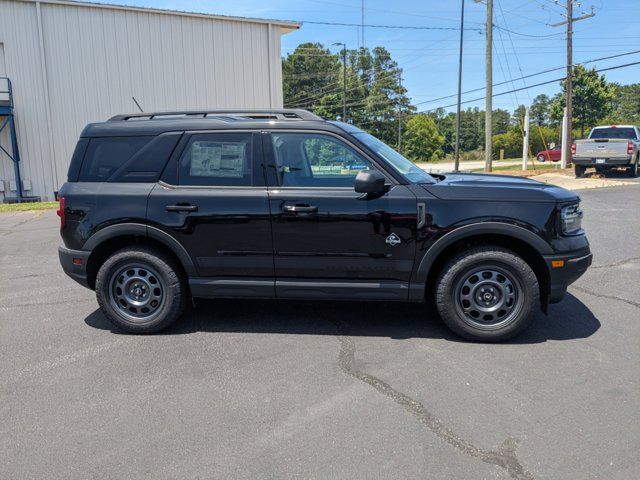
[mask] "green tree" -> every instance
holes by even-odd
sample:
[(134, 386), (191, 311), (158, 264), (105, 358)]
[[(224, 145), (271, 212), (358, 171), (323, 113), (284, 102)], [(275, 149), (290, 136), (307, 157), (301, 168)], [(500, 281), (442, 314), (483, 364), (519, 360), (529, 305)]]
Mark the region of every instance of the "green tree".
[(407, 123), (403, 135), (403, 151), (413, 162), (435, 160), (441, 158), (444, 154), (441, 149), (445, 142), (445, 136), (440, 133), (433, 118), (424, 114), (419, 114), (411, 117)]
[(333, 54), (320, 43), (302, 43), (282, 61), (284, 106), (309, 109), (314, 111), (318, 107), (327, 103), (329, 98), (339, 89), (342, 84), (339, 55)]
[[(607, 82), (605, 76), (598, 74), (595, 68), (587, 69), (583, 66), (577, 64), (573, 70), (573, 124), (580, 129), (580, 133), (583, 138), (586, 129), (597, 125), (611, 113), (616, 89), (611, 83)], [(562, 81), (561, 86), (562, 93), (554, 99), (551, 109), (551, 116), (556, 120), (561, 120), (566, 102), (566, 81)]]
[(518, 126), (518, 129), (522, 128), (522, 127), (526, 113), (526, 109), (525, 105), (520, 105), (514, 110), (511, 122), (511, 124), (515, 126)]
[(640, 83), (626, 85), (612, 84), (614, 91), (614, 98), (612, 103), (610, 115), (605, 119), (605, 123), (618, 124), (636, 124), (640, 123)]
[(534, 98), (532, 104), (530, 108), (530, 112), (531, 122), (539, 126), (546, 126), (549, 121), (549, 116), (551, 105), (551, 100), (548, 96), (544, 94), (540, 94)]
[[(402, 70), (392, 58), (389, 52), (383, 47), (377, 47), (372, 50), (363, 48), (347, 51), (347, 91), (346, 100), (348, 121), (368, 131), (387, 143), (394, 144), (398, 141), (398, 123), (415, 111), (400, 80)], [(284, 102), (285, 106), (309, 109), (322, 117), (332, 119), (341, 118), (343, 101), (343, 66), (340, 53), (332, 53), (320, 43), (305, 43), (300, 45), (282, 61)]]
[(497, 159), (500, 150), (504, 150), (505, 158), (516, 158), (521, 156), (522, 150), (523, 138), (521, 134), (513, 129), (503, 134), (494, 135), (493, 138), (494, 155)]
[(509, 128), (509, 123), (511, 118), (511, 114), (507, 110), (501, 109), (494, 109), (492, 116), (492, 126), (493, 134), (499, 134), (506, 133)]
[(450, 154), (454, 152), (455, 142), (455, 113), (449, 112), (442, 108), (440, 108), (428, 114), (434, 121), (438, 130), (445, 138), (445, 142), (441, 148), (445, 154)]
[(364, 106), (362, 126), (374, 135), (389, 144), (397, 143), (398, 122), (405, 118), (415, 110), (406, 94), (407, 90), (401, 84), (400, 79), (402, 70), (392, 58), (389, 52), (384, 47), (375, 47), (371, 52), (365, 48), (360, 49), (358, 76), (366, 94)]
[(479, 110), (476, 106), (476, 108), (469, 108), (461, 113), (460, 121), (461, 125), (460, 130), (460, 146), (462, 151), (470, 151), (478, 149), (484, 145), (484, 134), (485, 116), (484, 111)]

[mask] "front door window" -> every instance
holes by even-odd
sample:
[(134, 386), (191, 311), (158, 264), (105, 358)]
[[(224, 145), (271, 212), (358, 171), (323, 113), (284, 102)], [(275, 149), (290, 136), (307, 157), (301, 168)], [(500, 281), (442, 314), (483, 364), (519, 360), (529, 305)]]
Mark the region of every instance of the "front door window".
[(280, 185), (284, 187), (344, 187), (353, 188), (356, 175), (361, 171), (373, 169), (371, 162), (345, 143), (328, 135), (309, 133), (282, 133), (278, 132), (272, 134), (273, 147)]

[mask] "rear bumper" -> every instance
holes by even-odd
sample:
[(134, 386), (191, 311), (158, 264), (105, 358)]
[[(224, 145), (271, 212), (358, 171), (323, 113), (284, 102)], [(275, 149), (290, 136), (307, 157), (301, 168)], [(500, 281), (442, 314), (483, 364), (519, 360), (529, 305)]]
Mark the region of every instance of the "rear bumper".
[(85, 287), (90, 288), (87, 277), (87, 261), (91, 252), (78, 250), (69, 249), (63, 246), (59, 246), (58, 250), (60, 263), (65, 273), (70, 277)]
[(556, 303), (560, 301), (566, 293), (567, 287), (585, 273), (591, 264), (593, 256), (588, 247), (570, 253), (545, 256), (544, 259), (550, 274), (550, 280), (549, 303)]
[[(610, 166), (612, 167), (623, 166), (627, 166), (631, 164), (633, 156), (627, 156), (625, 157), (614, 157), (610, 158), (602, 157), (581, 157), (574, 157), (572, 160), (574, 165), (590, 167)], [(604, 159), (604, 163), (597, 163), (596, 159), (600, 160)]]

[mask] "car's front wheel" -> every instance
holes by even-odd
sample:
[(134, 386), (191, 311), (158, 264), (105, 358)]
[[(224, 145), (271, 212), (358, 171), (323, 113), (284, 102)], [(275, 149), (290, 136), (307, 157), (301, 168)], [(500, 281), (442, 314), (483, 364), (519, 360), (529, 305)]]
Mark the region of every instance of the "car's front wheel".
[(539, 154), (541, 155), (538, 155), (537, 159), (540, 163), (544, 163), (546, 160), (545, 156), (543, 154)]
[(179, 318), (186, 302), (186, 284), (173, 260), (161, 252), (147, 247), (131, 247), (115, 252), (101, 265), (96, 278), (96, 294), (100, 308), (109, 321), (120, 329), (133, 333), (155, 333), (167, 327)]
[(442, 269), (435, 288), (435, 300), (438, 311), (446, 325), (457, 334), (469, 340), (491, 342), (506, 340), (522, 332), (529, 324), (539, 303), (539, 287), (536, 275), (528, 264), (512, 251), (496, 246), (483, 246), (469, 249), (453, 257)]

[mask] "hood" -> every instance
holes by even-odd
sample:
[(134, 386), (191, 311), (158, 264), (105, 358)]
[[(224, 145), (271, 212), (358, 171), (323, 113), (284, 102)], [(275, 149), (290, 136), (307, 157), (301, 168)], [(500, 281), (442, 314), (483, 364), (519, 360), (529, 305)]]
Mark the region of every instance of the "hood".
[(537, 202), (562, 202), (579, 200), (578, 195), (563, 188), (526, 178), (502, 175), (466, 173), (447, 173), (433, 176), (441, 180), (435, 185), (423, 185), (429, 192), (442, 199), (481, 200)]

